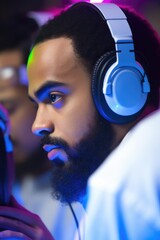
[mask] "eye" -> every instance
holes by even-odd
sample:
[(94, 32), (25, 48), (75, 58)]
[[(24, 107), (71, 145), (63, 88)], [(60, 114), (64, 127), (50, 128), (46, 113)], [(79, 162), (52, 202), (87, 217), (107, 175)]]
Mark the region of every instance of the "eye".
[(14, 114), (16, 112), (17, 106), (13, 105), (10, 105), (7, 107), (6, 108), (9, 114), (10, 115)]
[(50, 93), (49, 96), (49, 98), (52, 104), (54, 104), (58, 102), (62, 99), (62, 94), (58, 93)]
[(12, 99), (12, 100), (9, 101), (3, 104), (4, 106), (7, 110), (9, 114), (9, 115), (13, 115), (17, 110), (19, 105), (18, 102), (17, 102)]

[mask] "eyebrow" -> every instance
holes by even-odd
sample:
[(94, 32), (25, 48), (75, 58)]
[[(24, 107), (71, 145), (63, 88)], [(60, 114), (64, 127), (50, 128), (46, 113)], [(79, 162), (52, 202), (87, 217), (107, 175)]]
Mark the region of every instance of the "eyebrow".
[(49, 80), (46, 82), (36, 91), (34, 93), (38, 100), (39, 99), (43, 99), (43, 97), (45, 93), (50, 91), (51, 89), (59, 87), (67, 87), (67, 84), (61, 82), (51, 81)]

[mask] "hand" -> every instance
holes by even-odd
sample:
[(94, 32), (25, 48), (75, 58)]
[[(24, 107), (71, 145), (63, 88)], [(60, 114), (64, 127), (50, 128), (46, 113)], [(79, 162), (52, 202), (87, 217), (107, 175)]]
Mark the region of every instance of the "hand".
[(54, 239), (44, 224), (41, 220), (39, 216), (30, 212), (16, 202), (16, 201), (12, 196), (11, 199), (11, 205), (9, 206), (0, 206), (0, 228), (4, 229), (6, 230), (1, 231), (0, 234), (0, 239), (5, 239), (9, 240), (14, 239), (33, 240), (54, 240)]

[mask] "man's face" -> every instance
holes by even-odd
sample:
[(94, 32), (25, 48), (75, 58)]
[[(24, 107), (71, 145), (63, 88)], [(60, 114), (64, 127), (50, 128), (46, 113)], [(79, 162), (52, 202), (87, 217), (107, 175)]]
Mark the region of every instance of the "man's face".
[(36, 112), (36, 111), (33, 105), (30, 101), (28, 97), (27, 86), (23, 86), (20, 84), (16, 70), (18, 70), (22, 63), (22, 54), (18, 51), (7, 51), (0, 53), (0, 103), (4, 105), (4, 106), (8, 111), (10, 119), (11, 125), (11, 135), (14, 147), (14, 158), (17, 165), (18, 165), (26, 161), (31, 157), (33, 153), (38, 147), (40, 143), (40, 139), (32, 134), (31, 128)]
[[(43, 140), (43, 148), (48, 152), (48, 157), (53, 163), (53, 184), (56, 196), (63, 201), (75, 201), (80, 198), (85, 194), (86, 183), (89, 176), (101, 163), (110, 151), (112, 141), (111, 137), (113, 132), (110, 125), (99, 116), (94, 105), (91, 93), (91, 81), (90, 76), (80, 61), (76, 56), (74, 52), (71, 40), (66, 38), (57, 38), (38, 44), (33, 50), (28, 63), (29, 91), (29, 95), (38, 105), (37, 114), (32, 127), (33, 132), (41, 136), (45, 136)], [(107, 137), (106, 134), (111, 138), (109, 140), (100, 138)]]

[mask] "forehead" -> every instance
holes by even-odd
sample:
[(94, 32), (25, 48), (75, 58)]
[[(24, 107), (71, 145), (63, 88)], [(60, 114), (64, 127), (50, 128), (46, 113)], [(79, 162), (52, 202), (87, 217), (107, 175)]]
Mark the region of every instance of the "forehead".
[[(72, 41), (71, 39), (62, 37), (60, 38), (59, 38), (48, 40), (35, 46), (30, 56), (27, 67), (29, 80), (29, 94), (33, 95), (33, 88), (35, 92), (39, 87), (42, 84), (47, 80), (60, 81), (64, 82), (66, 79), (66, 81), (70, 81), (69, 77), (72, 73), (72, 75), (78, 71), (81, 66), (80, 67), (80, 62), (76, 56), (76, 55), (73, 48)], [(75, 77), (76, 79), (76, 74)]]
[(7, 66), (14, 67), (19, 67), (22, 63), (23, 65), (23, 55), (21, 51), (19, 50), (14, 49), (12, 50), (4, 51), (0, 52), (0, 68), (9, 67)]
[(17, 99), (28, 98), (27, 94), (27, 90), (26, 87), (24, 87), (20, 85), (16, 86), (17, 87), (13, 86), (6, 87), (1, 88), (0, 86), (0, 102), (4, 104), (7, 102), (11, 102), (14, 100), (12, 99)]

